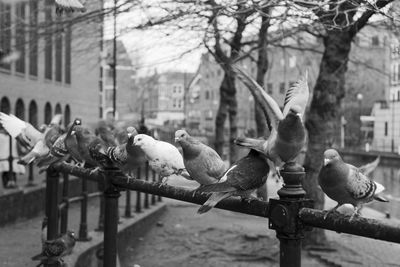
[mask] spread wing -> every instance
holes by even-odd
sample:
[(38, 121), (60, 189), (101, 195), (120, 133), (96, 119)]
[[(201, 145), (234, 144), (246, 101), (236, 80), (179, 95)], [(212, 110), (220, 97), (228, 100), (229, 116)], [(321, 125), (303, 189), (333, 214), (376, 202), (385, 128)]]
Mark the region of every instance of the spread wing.
[(358, 168), (360, 172), (364, 174), (364, 175), (368, 175), (374, 171), (379, 164), (380, 160), (380, 156), (378, 156), (374, 161), (362, 166)]
[(264, 113), (271, 121), (271, 125), (273, 129), (277, 129), (278, 124), (284, 117), (278, 105), (274, 99), (269, 95), (265, 91), (259, 84), (246, 73), (238, 67), (232, 66), (233, 71), (237, 76), (248, 88), (252, 94), (254, 98), (260, 105)]
[(308, 71), (306, 71), (306, 72), (303, 78), (302, 78), (289, 88), (287, 92), (286, 92), (284, 104), (283, 115), (285, 118), (288, 113), (291, 107), (295, 105), (299, 106), (302, 110), (302, 112), (303, 116), (308, 102), (309, 96), (309, 89), (307, 79), (308, 81)]

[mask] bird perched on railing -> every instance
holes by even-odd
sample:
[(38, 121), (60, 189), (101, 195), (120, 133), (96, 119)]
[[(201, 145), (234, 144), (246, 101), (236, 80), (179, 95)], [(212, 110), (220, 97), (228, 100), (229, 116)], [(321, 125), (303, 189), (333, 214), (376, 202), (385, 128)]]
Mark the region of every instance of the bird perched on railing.
[(220, 201), (231, 196), (239, 196), (246, 200), (252, 200), (251, 193), (261, 186), (266, 182), (270, 168), (268, 164), (266, 164), (266, 156), (255, 150), (251, 149), (248, 154), (248, 155), (238, 161), (230, 167), (222, 177), (218, 183), (203, 186), (197, 190), (197, 192), (206, 193), (212, 193), (206, 202), (198, 209), (198, 213), (204, 213), (208, 211), (216, 205)]
[(82, 123), (81, 119), (77, 118), (76, 118), (69, 127), (65, 138), (64, 141), (65, 146), (69, 154), (76, 163), (77, 163), (83, 167), (85, 162), (78, 149), (78, 144), (77, 139), (75, 134), (72, 134), (74, 126), (79, 125)]
[(134, 170), (143, 165), (146, 161), (144, 153), (140, 147), (134, 145), (134, 137), (138, 134), (136, 129), (131, 126), (126, 129), (127, 138), (126, 142), (117, 146), (109, 147), (106, 152), (108, 156), (113, 162), (117, 164), (120, 169), (125, 172), (129, 171)]
[(114, 127), (111, 122), (108, 122), (104, 120), (100, 120), (97, 124), (95, 130), (95, 135), (98, 136), (105, 142), (107, 146), (116, 146), (117, 144), (116, 139), (113, 133)]
[[(32, 257), (32, 260), (36, 260), (45, 261), (48, 263), (55, 263), (59, 261), (62, 261), (62, 257), (71, 254), (76, 242), (75, 235), (73, 231), (68, 230), (65, 234), (58, 238), (53, 240), (49, 240), (45, 241), (43, 245), (42, 252), (37, 255)], [(41, 262), (38, 266), (42, 265)]]
[(283, 113), (274, 99), (266, 93), (260, 85), (247, 74), (237, 67), (233, 67), (234, 72), (238, 75), (238, 77), (250, 90), (254, 97), (260, 104), (265, 114), (270, 119), (272, 128), (271, 133), (267, 140), (261, 140), (243, 137), (239, 137), (234, 141), (238, 145), (254, 149), (266, 155), (268, 159), (274, 163), (274, 167), (278, 170), (286, 162), (294, 161), (304, 146), (306, 141), (306, 132), (302, 118), (306, 109), (309, 96), (309, 90), (307, 82), (307, 71), (304, 77), (288, 89), (286, 93), (284, 104)]
[(65, 139), (67, 135), (67, 133), (63, 133), (65, 134), (60, 135), (50, 148), (50, 150), (49, 154), (42, 158), (38, 160), (36, 165), (43, 170), (53, 163), (59, 162), (65, 160), (70, 156), (68, 151), (65, 145)]
[(38, 130), (29, 123), (24, 121), (13, 115), (9, 115), (0, 112), (0, 122), (4, 128), (11, 136), (15, 138), (20, 145), (29, 152), (20, 159), (18, 163), (25, 165), (30, 163), (39, 158), (46, 156), (50, 152), (49, 148), (62, 132), (60, 125), (62, 118), (62, 114), (56, 114), (48, 126), (46, 126), (43, 133)]
[(187, 179), (191, 179), (190, 175), (186, 170), (184, 164), (182, 156), (177, 148), (173, 145), (167, 142), (156, 140), (148, 135), (143, 134), (139, 134), (134, 137), (134, 145), (139, 146), (143, 151), (145, 155), (147, 160), (149, 161), (149, 165), (154, 171), (160, 175), (160, 179), (166, 184), (168, 177), (174, 174), (179, 175)]
[(383, 185), (380, 184), (369, 179), (366, 175), (372, 171), (371, 165), (363, 168), (358, 168), (352, 165), (345, 163), (337, 151), (333, 149), (329, 149), (324, 152), (324, 165), (321, 169), (318, 178), (320, 186), (325, 194), (332, 199), (338, 202), (336, 206), (327, 212), (324, 216), (325, 218), (343, 204), (352, 204), (355, 208), (353, 213), (350, 218), (350, 222), (354, 217), (359, 215), (359, 210), (362, 204), (377, 200), (383, 202), (387, 202), (389, 201), (377, 194), (381, 193), (384, 189)]
[(189, 135), (185, 130), (177, 130), (175, 133), (175, 141), (181, 145), (183, 153), (183, 157), (184, 165), (189, 174), (192, 179), (196, 181), (201, 185), (205, 185), (212, 184), (218, 182), (219, 178), (226, 172), (227, 166), (215, 150), (204, 144), (198, 140)]
[(113, 165), (112, 161), (107, 157), (106, 151), (108, 147), (106, 143), (98, 136), (97, 136), (88, 128), (81, 125), (74, 125), (71, 135), (75, 135), (77, 143), (77, 150), (84, 162), (84, 164), (88, 164), (92, 167), (104, 167), (102, 168), (112, 167)]

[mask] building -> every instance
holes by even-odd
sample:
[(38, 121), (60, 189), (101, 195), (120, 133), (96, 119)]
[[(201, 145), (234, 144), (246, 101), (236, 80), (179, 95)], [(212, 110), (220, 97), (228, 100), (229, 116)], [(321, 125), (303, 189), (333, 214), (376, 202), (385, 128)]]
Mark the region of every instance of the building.
[[(132, 81), (135, 73), (133, 69), (131, 60), (124, 44), (119, 40), (117, 40), (116, 45), (116, 90), (116, 119), (123, 119), (125, 118), (134, 111), (134, 100)], [(102, 118), (113, 118), (113, 110), (114, 88), (113, 83), (114, 79), (113, 72), (113, 40), (105, 40), (104, 45), (102, 67), (103, 74), (102, 75), (102, 85), (103, 90), (101, 95), (100, 104), (100, 112)]]
[(140, 113), (149, 123), (160, 126), (168, 124), (173, 125), (182, 125), (185, 119), (184, 114), (185, 106), (184, 104), (185, 92), (194, 75), (193, 73), (179, 72), (173, 72), (157, 73), (155, 70), (155, 73), (146, 77), (137, 78), (134, 86), (137, 97), (136, 111)]
[[(342, 102), (343, 121), (347, 122), (341, 134), (341, 126), (337, 127), (334, 142), (338, 145), (344, 142), (346, 146), (360, 146), (365, 137), (372, 140), (371, 126), (371, 118), (366, 118), (365, 125), (361, 128), (360, 116), (370, 115), (375, 102), (388, 100), (389, 93), (387, 89), (389, 85), (388, 72), (393, 60), (389, 58), (390, 38), (390, 33), (375, 26), (367, 26), (360, 33), (353, 44), (346, 74), (345, 90), (346, 94)], [(295, 40), (284, 40), (281, 47), (268, 47), (269, 66), (264, 81), (264, 88), (275, 100), (282, 107), (287, 89), (308, 70), (308, 81), (311, 92), (314, 87), (318, 73), (323, 50), (323, 46), (320, 40), (306, 34), (302, 34)], [(204, 54), (195, 81), (190, 86), (187, 100), (193, 109), (186, 112), (187, 120), (190, 126), (202, 132), (212, 135), (215, 131), (215, 117), (219, 103), (219, 87), (223, 77), (223, 71), (215, 62), (210, 55)], [(254, 111), (254, 101), (246, 87), (239, 81), (237, 85), (238, 113), (238, 135), (255, 132)], [(256, 77), (256, 64), (249, 59), (243, 59), (240, 64), (244, 70)], [(207, 99), (207, 95), (214, 96), (213, 100)]]
[[(0, 34), (1, 38), (0, 47), (3, 57), (15, 53), (19, 56), (16, 60), (9, 62), (2, 61), (0, 68), (0, 108), (2, 112), (12, 113), (36, 126), (41, 124), (50, 122), (51, 117), (58, 112), (64, 114), (64, 123), (68, 124), (73, 118), (78, 117), (82, 118), (84, 122), (93, 122), (99, 118), (98, 108), (99, 104), (98, 100), (100, 37), (100, 24), (98, 19), (80, 24), (71, 25), (75, 15), (56, 16), (54, 1), (47, 0), (45, 1), (14, 1), (0, 2)], [(86, 6), (89, 12), (100, 4), (96, 1), (87, 1)]]

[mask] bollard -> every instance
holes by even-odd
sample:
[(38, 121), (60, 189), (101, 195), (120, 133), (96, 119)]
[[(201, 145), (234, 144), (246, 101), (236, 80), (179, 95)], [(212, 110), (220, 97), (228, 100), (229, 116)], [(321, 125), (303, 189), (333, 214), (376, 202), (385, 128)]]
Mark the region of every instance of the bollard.
[(87, 181), (86, 179), (82, 179), (81, 181), (82, 191), (81, 193), (82, 197), (81, 203), (80, 218), (79, 235), (77, 240), (80, 241), (90, 241), (91, 239), (88, 235), (87, 215), (88, 197), (87, 185)]
[(306, 199), (304, 198), (305, 192), (302, 187), (301, 182), (305, 175), (304, 168), (293, 162), (289, 162), (284, 165), (280, 172), (281, 176), (283, 177), (284, 183), (283, 187), (278, 191), (279, 199), (270, 199), (269, 220), (269, 228), (276, 230), (277, 237), (280, 241), (280, 267), (301, 267), (301, 241), (304, 237), (304, 232), (305, 228), (301, 223), (298, 217), (299, 210), (304, 207), (312, 207), (312, 200)]
[[(135, 209), (136, 213), (140, 213), (141, 211), (141, 193), (140, 191), (136, 191), (136, 207)], [(137, 179), (140, 179), (141, 177), (141, 168), (140, 166), (137, 170)]]
[[(117, 263), (117, 242), (118, 220), (118, 199), (120, 196), (120, 192), (108, 181), (104, 192), (105, 204), (104, 215), (105, 213), (104, 228), (104, 256), (103, 261), (104, 267), (116, 267)], [(109, 181), (110, 177), (114, 175), (119, 172), (119, 170), (111, 169), (105, 169), (106, 180)]]

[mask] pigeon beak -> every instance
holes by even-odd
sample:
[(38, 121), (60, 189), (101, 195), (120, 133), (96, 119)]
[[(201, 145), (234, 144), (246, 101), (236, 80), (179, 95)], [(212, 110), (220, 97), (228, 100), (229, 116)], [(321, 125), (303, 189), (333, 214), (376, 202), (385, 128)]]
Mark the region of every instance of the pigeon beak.
[(175, 137), (174, 139), (176, 143), (177, 142), (180, 140), (179, 137)]
[(325, 158), (324, 161), (324, 166), (326, 166), (330, 161), (330, 159)]

